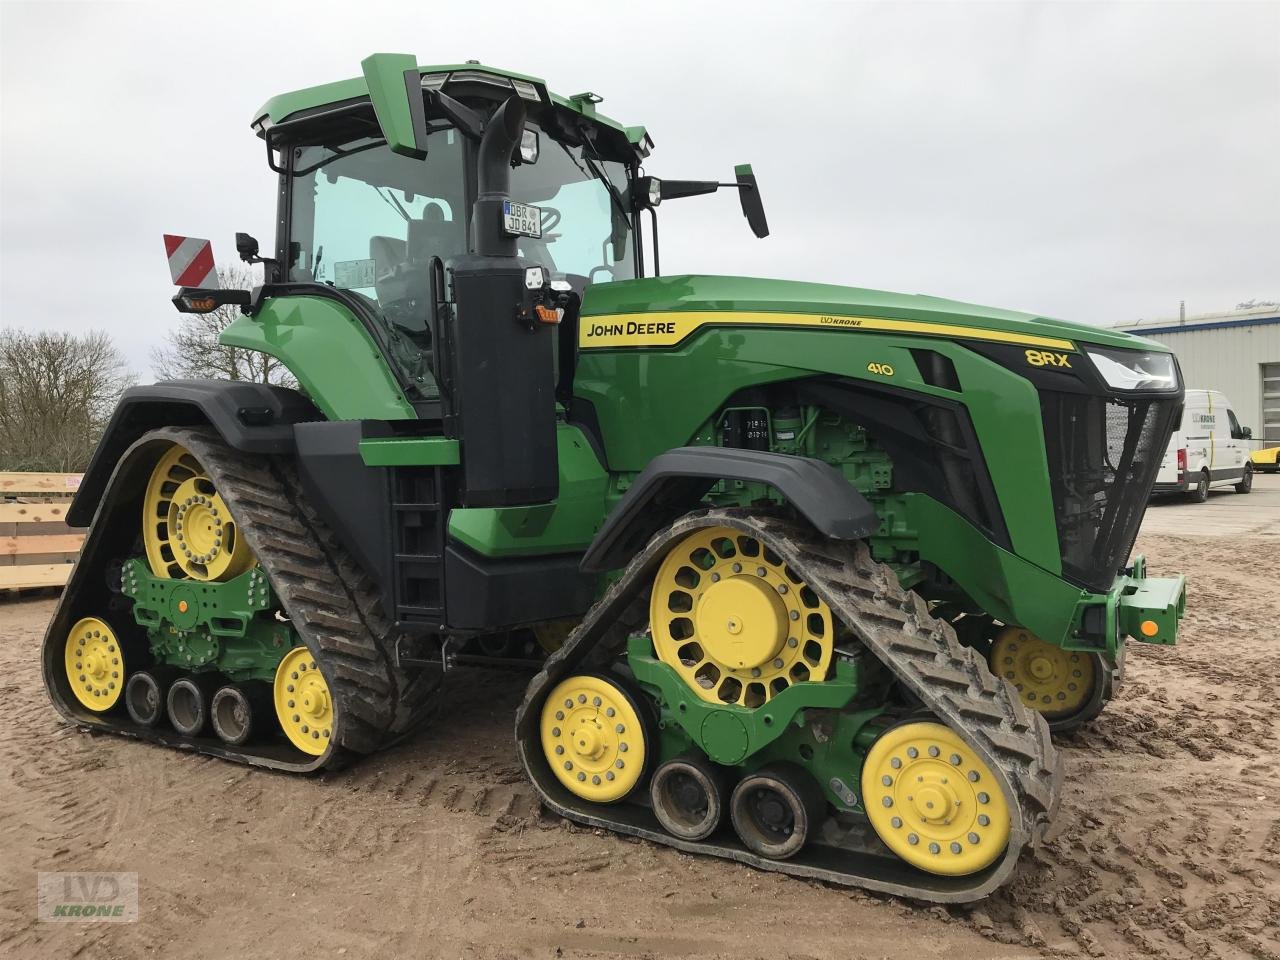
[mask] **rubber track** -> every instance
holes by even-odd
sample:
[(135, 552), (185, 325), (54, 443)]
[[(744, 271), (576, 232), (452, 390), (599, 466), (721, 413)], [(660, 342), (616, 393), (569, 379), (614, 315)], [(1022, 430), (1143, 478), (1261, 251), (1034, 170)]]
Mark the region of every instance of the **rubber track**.
[[(162, 428), (145, 434), (122, 458), (123, 463), (142, 446), (160, 440), (183, 445), (200, 461), (229, 509), (272, 586), (295, 631), (314, 656), (336, 703), (337, 720), (329, 749), (318, 758), (276, 745), (254, 753), (254, 744), (235, 749), (208, 738), (186, 741), (167, 730), (145, 731), (121, 721), (116, 712), (91, 718), (92, 726), (257, 765), (300, 772), (341, 767), (358, 755), (370, 753), (415, 728), (429, 713), (426, 706), (439, 678), (432, 674), (411, 674), (397, 667), (395, 633), (382, 613), (374, 585), (364, 576), (305, 498), (291, 463), (282, 459), (245, 455), (225, 445), (213, 430), (198, 428)], [(56, 615), (45, 645), (53, 639), (61, 617)], [(54, 693), (54, 702), (66, 716), (68, 709)], [(68, 715), (73, 722), (85, 723), (84, 715)], [(70, 586), (63, 605), (73, 598)]]
[[(932, 617), (923, 598), (901, 588), (891, 569), (872, 560), (865, 543), (828, 541), (792, 521), (733, 509), (688, 515), (654, 537), (530, 684), (516, 718), (517, 747), (525, 770), (549, 807), (569, 819), (657, 841), (688, 852), (718, 855), (766, 869), (938, 903), (962, 903), (984, 897), (1012, 877), (1020, 851), (1042, 840), (1060, 800), (1061, 764), (1043, 719), (1021, 703), (1013, 687), (993, 676), (980, 655), (959, 643), (951, 626)], [(852, 635), (885, 664), (915, 699), (963, 738), (995, 774), (1010, 802), (1012, 822), (1008, 849), (991, 867), (968, 877), (944, 877), (915, 870), (894, 856), (872, 835), (829, 843), (830, 829), (789, 861), (771, 861), (747, 851), (723, 830), (701, 844), (678, 840), (661, 829), (642, 801), (609, 806), (592, 804), (567, 793), (548, 769), (539, 744), (538, 723), (543, 700), (556, 682), (572, 673), (616, 662), (629, 635), (647, 627), (650, 584), (657, 568), (672, 547), (698, 529), (724, 525), (748, 534), (779, 555), (827, 604)]]

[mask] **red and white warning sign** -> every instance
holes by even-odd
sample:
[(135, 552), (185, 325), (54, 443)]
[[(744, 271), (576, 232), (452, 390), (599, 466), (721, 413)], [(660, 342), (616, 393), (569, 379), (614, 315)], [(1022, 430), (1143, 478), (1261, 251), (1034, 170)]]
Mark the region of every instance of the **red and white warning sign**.
[(173, 283), (182, 287), (217, 289), (219, 285), (210, 240), (165, 234), (164, 241)]

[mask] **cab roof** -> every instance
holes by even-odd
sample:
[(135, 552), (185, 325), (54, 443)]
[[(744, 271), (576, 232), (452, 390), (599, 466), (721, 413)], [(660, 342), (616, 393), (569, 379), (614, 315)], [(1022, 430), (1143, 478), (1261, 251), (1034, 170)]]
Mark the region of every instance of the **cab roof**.
[[(596, 106), (603, 99), (590, 91), (566, 97), (550, 92), (543, 79), (470, 61), (463, 64), (417, 65), (425, 89), (446, 89), (474, 84), (508, 88), (531, 101), (535, 94), (539, 101), (577, 114), (587, 120), (619, 133), (644, 157), (653, 145), (644, 125), (627, 126), (596, 111)], [(370, 89), (362, 76), (284, 93), (271, 97), (254, 114), (251, 125), (261, 134), (271, 127), (298, 116), (315, 113), (325, 107), (341, 105), (368, 98)]]

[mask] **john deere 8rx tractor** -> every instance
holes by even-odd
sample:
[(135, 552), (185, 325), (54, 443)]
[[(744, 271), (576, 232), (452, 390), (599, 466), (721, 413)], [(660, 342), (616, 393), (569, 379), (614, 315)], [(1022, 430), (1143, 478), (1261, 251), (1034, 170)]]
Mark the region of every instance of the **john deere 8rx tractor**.
[(751, 167), (726, 182), (659, 180), (644, 173), (651, 137), (599, 114), (597, 95), (554, 96), (541, 80), (472, 63), (422, 68), (408, 55), (380, 54), (364, 60), (362, 77), (271, 98), (252, 122), (279, 182), (278, 229), (268, 257), (247, 234), (236, 242), (242, 258), (262, 265), (266, 281), (254, 291), (182, 288), (173, 300), (181, 312), (241, 306), (222, 343), (278, 357), (300, 386), (190, 380), (133, 388), (122, 399), (68, 516), (92, 531), (43, 645), (44, 675), (56, 709), (81, 726), (288, 771), (327, 769), (411, 733), (428, 715), (449, 665), (538, 643), (546, 651), (514, 721), (519, 757), (545, 804), (572, 820), (772, 869), (940, 901), (975, 899), (1007, 879), (1021, 850), (1041, 837), (1057, 805), (1060, 771), (1049, 733), (1092, 719), (1117, 687), (1127, 638), (1172, 644), (1183, 607), (1183, 579), (1151, 579), (1130, 549), (1184, 392), (1167, 348), (1120, 333), (938, 299), (819, 284), (717, 276), (659, 276), (658, 205), (720, 189), (734, 190), (756, 235), (768, 229)]

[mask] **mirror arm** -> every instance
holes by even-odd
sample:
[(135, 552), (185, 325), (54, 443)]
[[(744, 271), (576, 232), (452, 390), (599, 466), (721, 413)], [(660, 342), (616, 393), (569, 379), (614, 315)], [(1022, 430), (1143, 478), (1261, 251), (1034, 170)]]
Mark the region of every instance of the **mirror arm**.
[(441, 110), (455, 125), (463, 135), (474, 141), (479, 141), (482, 136), (485, 124), (483, 118), (475, 111), (440, 91), (432, 91), (427, 94)]

